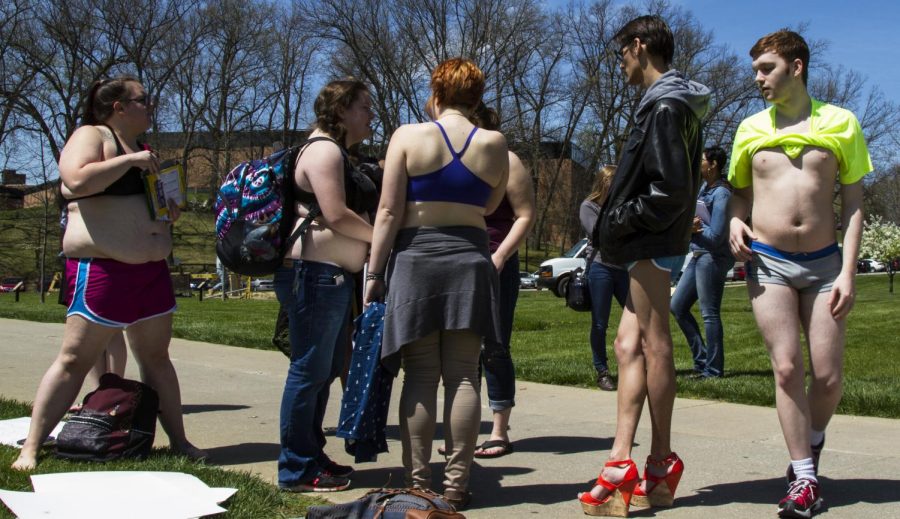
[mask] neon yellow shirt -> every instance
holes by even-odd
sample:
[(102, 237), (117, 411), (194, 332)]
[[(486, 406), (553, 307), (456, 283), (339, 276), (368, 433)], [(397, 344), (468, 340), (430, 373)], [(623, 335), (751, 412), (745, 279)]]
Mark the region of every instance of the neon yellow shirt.
[(813, 99), (808, 133), (796, 133), (776, 134), (775, 118), (776, 114), (774, 105), (743, 120), (736, 133), (729, 169), (728, 179), (735, 188), (744, 188), (752, 185), (752, 158), (760, 149), (781, 147), (788, 156), (793, 159), (799, 156), (805, 146), (815, 146), (828, 149), (833, 153), (839, 163), (839, 181), (843, 184), (853, 184), (873, 170), (872, 163), (860, 125), (854, 114), (848, 110)]

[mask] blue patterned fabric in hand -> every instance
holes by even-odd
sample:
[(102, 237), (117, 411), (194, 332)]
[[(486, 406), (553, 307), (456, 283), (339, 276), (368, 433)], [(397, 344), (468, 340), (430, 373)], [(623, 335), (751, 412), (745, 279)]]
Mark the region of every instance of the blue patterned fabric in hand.
[(366, 309), (355, 321), (354, 341), (348, 378), (342, 401), (337, 436), (345, 439), (345, 449), (348, 454), (354, 455), (356, 463), (376, 461), (379, 453), (388, 451), (385, 432), (390, 399), (394, 376), (381, 363), (381, 349), (384, 323), (385, 303), (373, 302)]

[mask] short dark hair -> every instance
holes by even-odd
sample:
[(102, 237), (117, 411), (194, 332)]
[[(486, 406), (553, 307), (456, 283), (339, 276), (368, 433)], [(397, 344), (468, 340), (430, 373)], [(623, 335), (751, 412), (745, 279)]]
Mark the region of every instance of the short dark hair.
[(810, 53), (808, 45), (801, 35), (785, 28), (769, 34), (759, 39), (756, 43), (750, 50), (749, 54), (754, 60), (766, 52), (773, 52), (789, 62), (799, 59), (803, 62), (802, 77), (804, 84), (807, 84), (809, 67)]
[(674, 35), (664, 20), (656, 15), (646, 15), (634, 19), (625, 24), (613, 37), (613, 41), (622, 48), (628, 45), (637, 37), (646, 47), (648, 52), (663, 59), (666, 66), (671, 65), (674, 54)]
[(721, 176), (727, 173), (726, 167), (727, 155), (724, 149), (718, 146), (704, 147), (703, 154), (709, 162), (715, 162), (718, 168), (720, 175)]

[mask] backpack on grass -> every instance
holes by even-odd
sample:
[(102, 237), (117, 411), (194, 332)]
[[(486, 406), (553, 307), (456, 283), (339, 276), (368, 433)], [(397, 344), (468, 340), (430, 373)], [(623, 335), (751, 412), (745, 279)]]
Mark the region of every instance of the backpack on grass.
[(57, 456), (66, 459), (103, 462), (121, 458), (133, 458), (142, 459), (149, 455), (154, 439), (160, 400), (155, 390), (142, 382), (124, 379), (113, 373), (107, 373), (101, 376), (99, 388), (85, 396), (81, 408), (70, 416), (57, 437)]

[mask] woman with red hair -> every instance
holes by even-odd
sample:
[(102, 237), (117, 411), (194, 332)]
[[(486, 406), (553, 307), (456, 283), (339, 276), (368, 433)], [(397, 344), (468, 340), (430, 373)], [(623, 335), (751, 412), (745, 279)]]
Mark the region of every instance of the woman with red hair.
[(484, 92), (484, 75), (471, 60), (456, 58), (442, 62), (433, 72), (427, 109), (434, 122), (404, 125), (393, 134), (387, 153), (382, 195), (377, 214), (367, 277), (365, 303), (382, 299), (387, 292), (382, 358), (403, 360), (404, 376), (400, 405), (400, 422), (406, 485), (428, 489), (432, 480), (429, 465), (436, 422), (437, 387), (444, 380), (444, 428), (447, 453), (443, 493), (457, 509), (465, 508), (470, 498), (467, 488), (480, 423), (479, 360), (483, 338), (499, 341), (499, 320), (497, 315), (498, 275), (492, 263), (484, 216), (496, 210), (505, 193), (509, 166), (506, 141), (501, 133), (477, 128), (469, 120)]

